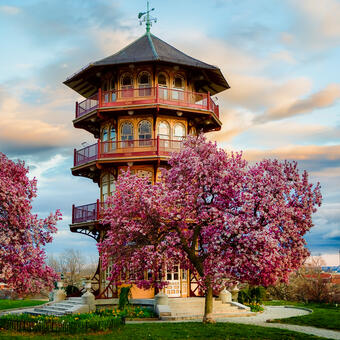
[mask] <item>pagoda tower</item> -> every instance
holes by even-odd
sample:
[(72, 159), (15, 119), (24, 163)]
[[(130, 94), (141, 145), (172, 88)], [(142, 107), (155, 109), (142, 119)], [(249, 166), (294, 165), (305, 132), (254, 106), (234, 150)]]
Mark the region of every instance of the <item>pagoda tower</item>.
[[(187, 55), (150, 33), (150, 20), (149, 11), (140, 15), (146, 14), (146, 33), (138, 39), (113, 55), (89, 64), (68, 78), (64, 83), (86, 99), (76, 103), (75, 112), (74, 127), (88, 131), (97, 139), (96, 143), (74, 151), (74, 164), (71, 170), (73, 175), (87, 177), (100, 186), (100, 196), (96, 202), (80, 206), (73, 205), (71, 231), (87, 235), (99, 242), (105, 235), (106, 227), (99, 223), (102, 208), (107, 197), (113, 193), (118, 174), (129, 167), (131, 172), (149, 179), (150, 183), (157, 181), (161, 168), (166, 166), (171, 153), (181, 149), (181, 140), (188, 134), (195, 135), (201, 131), (206, 132), (220, 130), (222, 125), (219, 116), (219, 107), (214, 101), (211, 96), (229, 88), (228, 84), (218, 67), (202, 62)], [(165, 276), (170, 285), (163, 290), (170, 297), (181, 297), (194, 296), (197, 286), (193, 275), (177, 267)], [(116, 296), (117, 292), (115, 285), (107, 280), (108, 273), (102, 269), (99, 261), (98, 269), (93, 279), (94, 285), (94, 293), (97, 298), (111, 298)], [(133, 287), (132, 292), (134, 298), (152, 298), (155, 293), (153, 289), (146, 291)]]

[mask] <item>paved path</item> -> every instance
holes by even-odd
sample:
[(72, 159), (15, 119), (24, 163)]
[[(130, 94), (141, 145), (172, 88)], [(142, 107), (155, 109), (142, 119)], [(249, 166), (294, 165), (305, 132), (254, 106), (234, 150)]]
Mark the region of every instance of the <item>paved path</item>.
[(247, 317), (241, 317), (229, 318), (217, 319), (217, 321), (222, 322), (234, 322), (239, 323), (256, 325), (266, 327), (272, 327), (290, 330), (304, 333), (327, 338), (332, 339), (340, 339), (340, 332), (326, 329), (313, 327), (309, 326), (302, 326), (289, 324), (273, 323), (267, 323), (266, 320), (285, 318), (295, 316), (300, 316), (309, 314), (310, 312), (306, 310), (291, 307), (277, 306), (266, 306), (264, 312), (260, 313), (255, 316)]

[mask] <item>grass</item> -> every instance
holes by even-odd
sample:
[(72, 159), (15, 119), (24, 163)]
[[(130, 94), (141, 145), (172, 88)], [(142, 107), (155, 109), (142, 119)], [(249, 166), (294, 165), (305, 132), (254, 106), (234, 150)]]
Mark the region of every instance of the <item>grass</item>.
[[(324, 339), (315, 336), (274, 328), (268, 328), (250, 325), (243, 325), (230, 323), (205, 324), (193, 322), (191, 323), (158, 323), (128, 324), (121, 328), (110, 332), (104, 332), (97, 334), (72, 335), (72, 339), (93, 340), (109, 339), (122, 340), (138, 339), (139, 340), (147, 339), (151, 340), (190, 339), (212, 339), (216, 340), (237, 339), (241, 340), (244, 339), (278, 340), (285, 339), (295, 340), (312, 339)], [(48, 339), (63, 340), (70, 339), (70, 335), (56, 336), (51, 334), (43, 335), (34, 335), (31, 333), (21, 333), (0, 332), (0, 339), (27, 339), (38, 340)]]
[(8, 309), (17, 308), (27, 307), (40, 305), (45, 303), (48, 301), (36, 300), (16, 300), (4, 299), (0, 299), (0, 310), (4, 310)]
[(265, 301), (264, 304), (267, 305), (292, 305), (300, 307), (305, 307), (313, 310), (312, 314), (296, 317), (291, 317), (289, 318), (272, 320), (272, 322), (285, 323), (299, 325), (304, 325), (335, 330), (340, 330), (340, 307), (336, 307), (335, 305), (316, 303), (308, 303), (294, 302), (279, 300), (272, 301)]

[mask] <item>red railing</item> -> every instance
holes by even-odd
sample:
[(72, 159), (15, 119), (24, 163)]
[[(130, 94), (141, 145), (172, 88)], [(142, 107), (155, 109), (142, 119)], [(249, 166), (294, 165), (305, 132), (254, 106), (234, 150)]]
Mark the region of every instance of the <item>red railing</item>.
[(76, 104), (76, 118), (80, 117), (98, 108), (99, 106), (98, 98), (98, 94), (96, 94), (92, 96), (79, 103), (77, 101)]
[(144, 87), (146, 86), (138, 88), (127, 88), (120, 90), (101, 91), (100, 88), (98, 93), (80, 103), (76, 103), (76, 119), (92, 111), (97, 108), (114, 107), (122, 107), (134, 105), (153, 104), (163, 104), (180, 108), (189, 108), (205, 110), (213, 112), (219, 118), (219, 107), (214, 102), (209, 93), (200, 93), (184, 91), (180, 89), (172, 89), (160, 86), (154, 87)]
[(176, 140), (162, 139), (158, 137), (155, 139), (143, 139), (137, 140), (115, 141), (101, 142), (100, 140), (95, 144), (86, 147), (79, 150), (74, 149), (74, 166), (78, 166), (89, 162), (95, 160), (108, 158), (112, 158), (134, 156), (169, 156), (172, 152), (176, 152), (180, 150), (182, 144), (182, 140)]
[(88, 204), (87, 205), (77, 206), (73, 205), (72, 208), (72, 224), (77, 223), (81, 223), (94, 221), (98, 221), (101, 216), (102, 209), (104, 208), (104, 203), (98, 200), (94, 203)]
[(74, 149), (74, 166), (80, 165), (94, 160), (97, 160), (98, 156), (98, 144), (96, 143), (97, 144), (90, 145), (83, 148), (79, 150)]

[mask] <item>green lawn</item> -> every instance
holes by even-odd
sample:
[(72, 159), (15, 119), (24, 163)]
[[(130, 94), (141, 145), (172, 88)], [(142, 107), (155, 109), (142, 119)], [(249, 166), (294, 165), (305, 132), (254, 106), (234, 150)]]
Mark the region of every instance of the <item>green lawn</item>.
[(4, 299), (0, 299), (0, 310), (2, 310), (14, 308), (19, 308), (24, 307), (35, 306), (43, 304), (47, 302), (48, 301), (34, 300), (14, 300)]
[(313, 313), (303, 316), (280, 319), (273, 320), (273, 322), (286, 323), (300, 325), (305, 325), (336, 330), (340, 330), (340, 307), (336, 307), (335, 305), (312, 303), (306, 303), (294, 302), (277, 300), (275, 301), (265, 301), (264, 304), (267, 305), (292, 305), (301, 307), (305, 307), (313, 310)]
[[(303, 340), (308, 339), (323, 339), (311, 335), (272, 328), (267, 328), (256, 326), (235, 324), (231, 323), (220, 323), (207, 325), (195, 322), (193, 323), (162, 323), (128, 324), (117, 330), (111, 332), (94, 335), (89, 334), (83, 335), (72, 335), (72, 339), (92, 340), (93, 339), (99, 340), (103, 339), (128, 340), (134, 339), (138, 340), (149, 339), (159, 340), (178, 339), (211, 339), (215, 340), (224, 339), (259, 339), (263, 340), (299, 339)], [(34, 335), (27, 333), (20, 335), (7, 332), (0, 332), (0, 339), (55, 339), (62, 340), (70, 339), (70, 335), (57, 336), (49, 335)]]

